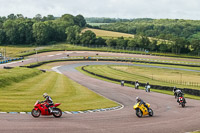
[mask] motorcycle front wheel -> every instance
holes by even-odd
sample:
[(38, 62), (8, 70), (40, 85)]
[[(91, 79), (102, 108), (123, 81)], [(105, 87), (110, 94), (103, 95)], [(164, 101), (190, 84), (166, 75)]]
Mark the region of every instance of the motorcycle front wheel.
[(183, 108), (185, 107), (185, 103), (183, 103), (181, 104)]
[(136, 114), (138, 117), (142, 117), (143, 115), (142, 111), (138, 108), (137, 110), (136, 108)]
[(62, 112), (59, 108), (55, 108), (54, 110), (53, 108), (53, 116), (57, 118), (61, 117), (62, 116)]
[(39, 117), (41, 113), (39, 109), (37, 110), (33, 109), (31, 113), (32, 116), (36, 118), (38, 118)]
[(153, 111), (150, 107), (149, 110), (149, 116), (153, 116)]

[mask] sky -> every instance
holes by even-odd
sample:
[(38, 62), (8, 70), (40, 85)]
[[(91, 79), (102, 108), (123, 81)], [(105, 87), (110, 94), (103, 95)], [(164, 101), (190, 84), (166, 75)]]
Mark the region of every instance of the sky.
[(146, 18), (163, 19), (167, 18), (172, 19), (185, 19), (200, 20), (200, 0), (0, 0), (0, 16), (6, 16), (12, 13), (17, 14), (22, 14), (26, 17), (33, 17), (37, 14), (41, 14), (42, 16), (53, 15), (59, 17), (65, 14), (69, 14), (76, 15), (80, 14), (86, 17), (98, 17), (121, 18), (126, 18), (130, 19), (135, 18)]

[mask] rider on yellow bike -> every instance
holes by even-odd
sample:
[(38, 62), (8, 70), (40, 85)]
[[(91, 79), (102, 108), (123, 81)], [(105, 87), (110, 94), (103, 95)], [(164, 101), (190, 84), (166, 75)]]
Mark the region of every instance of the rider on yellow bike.
[(146, 104), (141, 98), (137, 97), (136, 98), (136, 102), (140, 104), (138, 105), (142, 105), (143, 104), (147, 109), (149, 113), (149, 108)]

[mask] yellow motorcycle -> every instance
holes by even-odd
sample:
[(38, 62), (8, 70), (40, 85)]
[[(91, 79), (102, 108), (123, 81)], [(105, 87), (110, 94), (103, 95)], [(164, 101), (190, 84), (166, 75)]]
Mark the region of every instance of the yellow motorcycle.
[[(153, 110), (150, 108), (149, 109), (149, 113), (148, 110), (144, 105), (145, 104), (141, 104), (140, 106), (140, 103), (136, 103), (133, 107), (136, 111), (136, 115), (139, 117), (145, 116), (146, 115), (153, 116)], [(146, 104), (149, 108), (150, 106), (150, 104), (146, 103)]]

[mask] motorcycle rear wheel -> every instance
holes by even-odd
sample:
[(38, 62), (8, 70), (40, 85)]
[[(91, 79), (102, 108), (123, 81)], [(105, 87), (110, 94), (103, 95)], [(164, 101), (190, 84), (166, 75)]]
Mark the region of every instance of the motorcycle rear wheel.
[(139, 109), (139, 108), (137, 109), (136, 110), (136, 114), (140, 119), (143, 115), (142, 111)]
[(62, 116), (62, 112), (59, 108), (56, 108), (52, 110), (57, 112), (53, 112), (53, 116), (56, 118), (58, 118)]
[(37, 110), (33, 109), (31, 113), (32, 116), (36, 118), (38, 118), (41, 114), (40, 110), (39, 109)]

